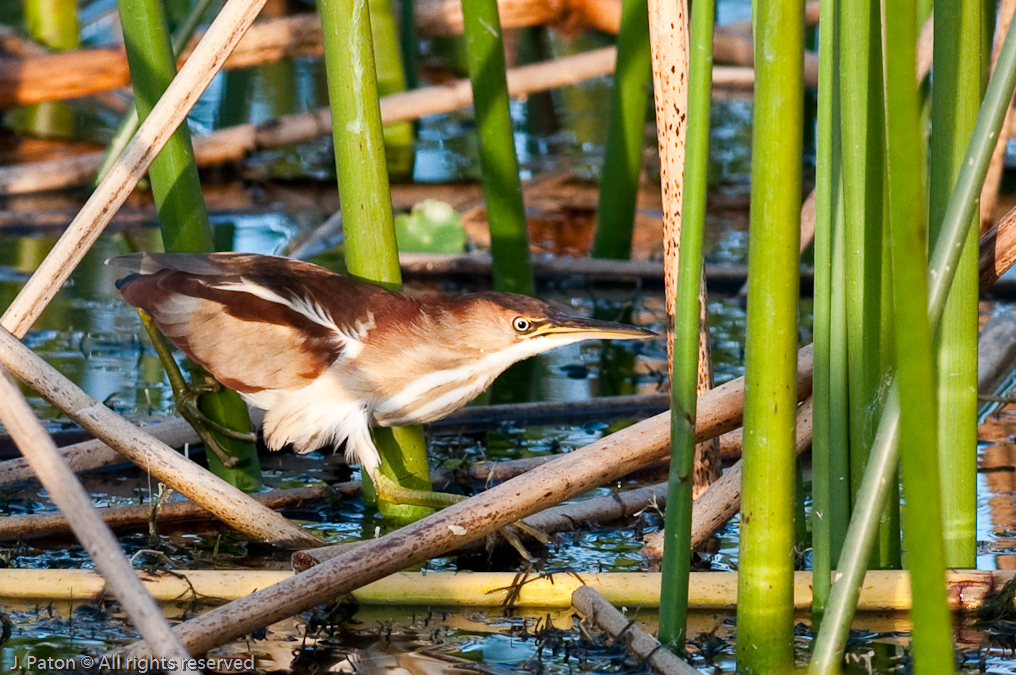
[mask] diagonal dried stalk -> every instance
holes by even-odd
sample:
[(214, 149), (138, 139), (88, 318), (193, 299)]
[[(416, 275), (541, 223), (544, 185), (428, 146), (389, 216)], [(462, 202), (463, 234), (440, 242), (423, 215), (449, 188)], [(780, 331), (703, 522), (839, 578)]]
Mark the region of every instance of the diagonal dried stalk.
[[(669, 453), (669, 411), (626, 428), (574, 452), (559, 457), (519, 477), (506, 482), (383, 537), (375, 539), (282, 582), (207, 613), (175, 628), (179, 638), (194, 653), (201, 653), (264, 626), (328, 601), (415, 563), (442, 554), (547, 507), (611, 481)], [(709, 391), (698, 401), (696, 426), (699, 441), (734, 428), (740, 423), (743, 397), (743, 379), (735, 380)], [(811, 391), (811, 347), (805, 347), (799, 355), (798, 392), (801, 399)], [(151, 648), (141, 641), (127, 649), (128, 656), (147, 654)]]
[(255, 539), (271, 541), (292, 548), (314, 547), (322, 544), (317, 538), (302, 530), (274, 511), (258, 503), (250, 497), (125, 420), (82, 391), (8, 332), (0, 327), (0, 363), (15, 376), (89, 431), (153, 476), (185, 495), (229, 525)]
[[(189, 656), (185, 648), (173, 634), (158, 605), (147, 592), (113, 536), (92, 507), (90, 497), (61, 459), (49, 435), (34, 416), (27, 402), (4, 370), (0, 367), (0, 419), (8, 430), (56, 504), (69, 522), (75, 534), (99, 569), (105, 580), (141, 633), (153, 646), (155, 654), (178, 663)], [(173, 672), (196, 672), (173, 667)]]
[(228, 0), (191, 56), (124, 151), (57, 243), (0, 319), (0, 324), (19, 338), (24, 336), (67, 279), (185, 117), (264, 5), (265, 0)]

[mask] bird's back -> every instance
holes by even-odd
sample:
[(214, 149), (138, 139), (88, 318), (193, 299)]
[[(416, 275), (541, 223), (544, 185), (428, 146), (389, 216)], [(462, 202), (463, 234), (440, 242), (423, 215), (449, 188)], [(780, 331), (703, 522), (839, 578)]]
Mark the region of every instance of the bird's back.
[(148, 312), (164, 335), (224, 384), (250, 396), (266, 390), (293, 390), (309, 385), (339, 358), (355, 356), (366, 328), (362, 320), (371, 314), (370, 306), (396, 295), (378, 286), (346, 277), (310, 264), (286, 258), (238, 253), (188, 254), (139, 253), (112, 259), (108, 263), (134, 272), (117, 283), (127, 302)]

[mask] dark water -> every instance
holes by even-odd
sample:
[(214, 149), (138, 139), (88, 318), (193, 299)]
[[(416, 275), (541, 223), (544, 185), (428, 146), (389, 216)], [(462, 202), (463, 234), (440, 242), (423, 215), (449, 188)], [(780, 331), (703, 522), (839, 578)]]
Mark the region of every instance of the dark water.
[[(424, 608), (321, 608), (268, 630), (261, 640), (228, 646), (226, 653), (256, 653), (261, 671), (310, 672), (399, 667), (495, 672), (644, 672), (644, 666), (576, 629), (571, 612), (460, 610), (442, 612)], [(129, 249), (158, 247), (156, 229), (136, 223), (115, 225), (101, 237), (24, 342), (96, 398), (127, 418), (162, 417), (174, 413), (168, 384), (132, 310), (123, 303), (113, 285), (118, 273), (102, 262)], [(314, 230), (337, 208), (330, 141), (325, 140), (260, 152), (245, 163), (209, 177), (209, 202), (220, 248), (279, 254)], [(600, 174), (610, 85), (606, 78), (553, 93), (512, 106), (522, 178), (537, 180), (561, 170), (594, 180)], [(665, 383), (665, 344), (660, 340), (636, 344), (583, 343), (538, 356), (524, 387), (526, 400), (581, 401), (595, 396), (657, 392)], [(322, 69), (316, 60), (301, 60), (219, 75), (190, 118), (195, 131), (260, 120), (325, 105)], [(79, 659), (86, 652), (98, 654), (135, 637), (116, 605), (7, 606), (14, 636), (0, 650), (3, 670), (25, 665), (25, 656)], [(433, 463), (520, 458), (565, 452), (593, 442), (626, 420), (544, 426), (496, 425), (477, 434), (434, 430), (428, 440)], [(137, 564), (195, 568), (277, 567), (285, 562), (229, 533), (172, 531), (121, 536), (121, 544)], [(557, 572), (634, 571), (648, 569), (640, 553), (642, 536), (659, 528), (659, 515), (648, 509), (632, 526), (567, 535), (538, 562), (536, 570)], [(422, 120), (408, 178), (420, 184), (471, 182), (479, 179), (474, 126), (468, 110)], [(719, 203), (743, 203), (750, 171), (750, 98), (715, 102), (710, 173)], [(1003, 480), (1016, 461), (998, 449), (1000, 471), (981, 475), (979, 529), (981, 569), (1016, 567), (1016, 487)], [(630, 316), (634, 323), (659, 330), (665, 317), (659, 288), (560, 282), (541, 287), (541, 296), (570, 306), (585, 315)], [(0, 306), (6, 306), (55, 241), (59, 228), (6, 227), (0, 230)], [(849, 672), (889, 672), (904, 667), (908, 625), (900, 618), (868, 616), (847, 661)], [(368, 537), (385, 524), (357, 498), (289, 514), (333, 544)], [(709, 301), (711, 339), (718, 383), (742, 374), (744, 311), (736, 298), (713, 296)], [(264, 456), (268, 486), (289, 487), (353, 478), (335, 455)], [(0, 566), (47, 568), (91, 567), (87, 555), (71, 541), (10, 543), (0, 546)], [(747, 254), (746, 207), (714, 208), (709, 215), (709, 263), (744, 264)], [(731, 617), (699, 612), (692, 619), (698, 665), (733, 671)], [(147, 503), (155, 487), (134, 471), (118, 470), (88, 475), (87, 485), (97, 506)], [(965, 671), (1014, 672), (1016, 667), (1001, 631), (960, 630), (958, 645), (968, 653)], [(72, 136), (83, 141), (106, 142), (118, 115), (92, 101), (70, 102), (78, 117)], [(0, 515), (54, 512), (43, 490), (26, 487), (0, 490)], [(720, 551), (697, 561), (702, 569), (737, 570), (737, 519), (720, 533)], [(88, 43), (103, 45), (113, 2), (97, 0), (82, 7)], [(72, 214), (79, 197), (73, 194), (0, 204), (1, 209)], [(26, 389), (32, 407), (53, 431), (68, 426), (63, 415)], [(720, 20), (744, 19), (750, 10), (747, 2), (720, 2)], [(658, 181), (658, 164), (651, 141), (645, 151), (646, 181)], [(429, 561), (425, 569), (450, 571), (474, 563), (445, 558)], [(802, 304), (802, 340), (810, 340), (810, 304)], [(151, 222), (143, 194), (127, 205)], [(181, 605), (167, 610), (175, 620), (199, 609)], [(638, 619), (654, 629), (655, 612), (637, 609)], [(803, 664), (810, 641), (803, 631), (798, 641)], [(426, 44), (424, 55), (439, 60), (440, 46)], [(607, 495), (624, 485), (602, 488), (582, 498)], [(18, 126), (17, 112), (4, 118), (7, 129)], [(432, 287), (435, 282), (410, 280), (410, 288)], [(505, 570), (519, 567), (518, 560), (496, 562)], [(558, 43), (559, 52), (583, 47)], [(31, 667), (29, 672), (50, 672), (53, 667)]]

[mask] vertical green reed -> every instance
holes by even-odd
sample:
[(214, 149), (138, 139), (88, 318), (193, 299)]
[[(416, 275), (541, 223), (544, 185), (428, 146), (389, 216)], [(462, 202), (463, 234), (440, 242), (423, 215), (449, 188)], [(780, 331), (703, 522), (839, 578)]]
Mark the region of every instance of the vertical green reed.
[[(369, 10), (366, 0), (319, 0), (318, 5), (323, 27), (324, 49), (340, 200), (342, 207), (346, 262), (349, 274), (396, 289), (402, 286), (391, 204), (380, 113)], [(382, 459), (382, 471), (402, 486), (422, 490), (431, 490), (423, 430), (418, 426), (398, 429), (376, 428), (374, 438)], [(418, 518), (433, 511), (426, 508), (381, 503), (377, 506), (383, 514), (405, 518)], [(364, 474), (365, 497), (374, 494), (368, 477)]]
[[(206, 252), (213, 250), (212, 234), (205, 207), (189, 132), (186, 125), (181, 125), (151, 166), (149, 172), (165, 247), (167, 251)], [(165, 14), (159, 0), (119, 0), (118, 4), (137, 111), (141, 121), (146, 118), (177, 72)], [(213, 472), (246, 491), (261, 487), (261, 473), (256, 448), (252, 443), (228, 437), (209, 429), (224, 453), (239, 460), (233, 468), (223, 466), (216, 453), (207, 453), (208, 463)], [(224, 388), (221, 392), (201, 396), (197, 405), (204, 414), (225, 427), (247, 432), (251, 427), (246, 405), (236, 392)]]
[[(820, 632), (815, 641), (810, 673), (814, 675), (831, 675), (839, 671), (853, 614), (876, 534), (879, 516), (887, 501), (890, 481), (898, 466), (898, 446), (900, 415), (899, 389), (894, 383), (888, 395), (865, 477), (855, 499), (855, 508), (837, 567), (839, 575), (831, 590), (829, 602)], [(991, 153), (1016, 82), (1016, 22), (1007, 34), (995, 72), (988, 85), (960, 171), (952, 191), (930, 261), (928, 275), (928, 313), (932, 335), (936, 333), (945, 307), (946, 301), (976, 207)]]
[[(78, 9), (76, 0), (25, 0), (23, 10), (27, 31), (34, 39), (51, 50), (56, 51), (75, 49), (80, 45), (79, 34)], [(75, 133), (75, 111), (64, 101), (46, 101), (24, 108), (23, 127), (33, 135), (44, 137), (73, 138)]]
[[(948, 478), (942, 485), (942, 503), (945, 526), (947, 564), (952, 567), (974, 567), (976, 556), (976, 489), (977, 395), (978, 275), (977, 250), (978, 218), (974, 216), (949, 298), (936, 344), (938, 361), (939, 417), (938, 453), (943, 475)], [(951, 187), (959, 170), (981, 101), (981, 9), (983, 0), (936, 0), (934, 4), (935, 42), (934, 46), (930, 188), (929, 192), (931, 241), (937, 240)]]
[[(92, 183), (94, 188), (103, 179), (133, 136), (140, 124), (136, 105), (132, 103), (117, 130), (107, 146), (103, 160)], [(190, 8), (186, 16), (173, 32), (171, 38), (172, 51), (174, 55), (179, 55), (193, 35), (212, 0), (198, 0)]]
[(786, 673), (793, 669), (793, 601), (795, 481), (796, 365), (798, 334), (799, 256), (803, 120), (803, 3), (799, 0), (774, 0), (754, 3), (756, 80), (755, 84), (750, 218), (749, 279), (746, 339), (744, 428), (740, 555), (737, 619), (738, 630), (737, 651), (738, 671), (752, 673)]
[(647, 107), (652, 71), (650, 50), (647, 0), (623, 0), (621, 21), (617, 44), (617, 53), (611, 101), (611, 115), (601, 177), (596, 229), (592, 252), (593, 257), (626, 259), (630, 257)]
[(886, 47), (886, 121), (888, 194), (892, 255), (893, 299), (895, 313), (896, 373), (900, 399), (899, 449), (907, 514), (904, 533), (911, 576), (914, 670), (918, 674), (953, 672), (952, 620), (946, 599), (943, 533), (939, 467), (933, 456), (939, 434), (936, 418), (935, 362), (927, 306), (927, 237), (924, 180), (925, 157), (921, 135), (921, 98), (911, 65), (916, 61), (916, 0), (897, 0), (885, 18)]
[[(407, 78), (404, 66), (404, 59), (400, 52), (399, 32), (395, 19), (391, 0), (368, 0), (370, 11), (379, 96), (405, 91), (407, 87)], [(415, 161), (414, 140), (414, 124), (408, 120), (384, 125), (383, 130), (386, 152), (386, 159), (390, 177), (397, 180), (411, 180)]]
[[(884, 123), (879, 3), (872, 0), (840, 3), (841, 17), (840, 36), (843, 45), (850, 45), (840, 51), (840, 77), (844, 215), (846, 226), (846, 269), (847, 287), (846, 300), (849, 373), (849, 428), (851, 493), (856, 492), (865, 469), (883, 396), (883, 258)], [(891, 504), (884, 516), (873, 564), (878, 567), (899, 567), (898, 509)]]
[(49, 48), (55, 50), (73, 49), (79, 46), (79, 29), (76, 0), (26, 0), (24, 4), (24, 18), (29, 34), (39, 42)]
[(846, 384), (846, 328), (843, 293), (843, 219), (839, 99), (839, 0), (829, 0), (821, 5), (820, 58), (817, 133), (814, 329), (813, 421), (812, 472), (813, 613), (820, 618), (828, 598), (833, 563), (838, 557), (849, 518), (849, 449), (847, 441), (848, 406)]
[(659, 640), (677, 650), (683, 651), (686, 637), (689, 574), (690, 570), (692, 492), (694, 485), (695, 427), (699, 362), (702, 263), (708, 181), (708, 154), (709, 148), (714, 0), (696, 0), (691, 9), (691, 26), (689, 52), (688, 115), (678, 281), (674, 312), (674, 337), (671, 397), (671, 428), (672, 450), (668, 481), (668, 497), (665, 522), (665, 545), (662, 571)]
[(497, 290), (532, 295), (535, 285), (529, 258), (528, 238), (518, 165), (509, 107), (503, 39), (496, 0), (470, 0), (463, 3), (464, 33), (466, 42), (475, 113), (479, 137), (479, 153), (490, 234), (494, 285)]

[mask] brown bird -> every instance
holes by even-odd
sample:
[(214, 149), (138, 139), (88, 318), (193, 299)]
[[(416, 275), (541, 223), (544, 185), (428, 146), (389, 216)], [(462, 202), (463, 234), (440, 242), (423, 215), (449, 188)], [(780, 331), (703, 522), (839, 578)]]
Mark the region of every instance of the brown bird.
[(492, 292), (457, 295), (435, 294), (418, 299), (289, 258), (239, 253), (189, 254), (138, 253), (106, 261), (134, 272), (116, 283), (126, 302), (149, 313), (162, 334), (225, 385), (238, 391), (250, 405), (265, 410), (264, 433), (267, 446), (275, 451), (291, 443), (299, 453), (345, 442), (347, 460), (357, 462), (376, 484), (379, 496), (389, 502), (436, 506), (458, 500), (449, 494), (436, 505), (434, 493), (402, 488), (379, 472), (380, 457), (370, 435), (370, 425), (395, 426), (427, 423), (447, 415), (468, 403), (513, 363), (556, 347), (590, 339), (643, 339), (657, 336), (651, 330), (577, 317), (544, 302), (520, 295)]

